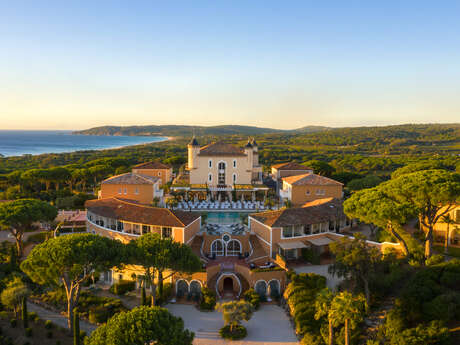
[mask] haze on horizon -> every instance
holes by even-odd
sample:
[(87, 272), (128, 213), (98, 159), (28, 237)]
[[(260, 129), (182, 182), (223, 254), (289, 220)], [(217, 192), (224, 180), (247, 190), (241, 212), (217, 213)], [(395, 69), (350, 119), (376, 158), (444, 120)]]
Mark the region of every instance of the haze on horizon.
[(459, 123), (460, 103), (460, 1), (388, 1), (378, 3), (351, 1), (309, 2), (304, 1), (200, 2), (172, 2), (56, 1), (4, 1), (0, 6), (0, 129), (82, 129), (103, 125), (130, 125), (171, 124), (204, 125), (236, 124), (289, 129), (312, 125), (321, 125), (334, 127), (410, 123)]

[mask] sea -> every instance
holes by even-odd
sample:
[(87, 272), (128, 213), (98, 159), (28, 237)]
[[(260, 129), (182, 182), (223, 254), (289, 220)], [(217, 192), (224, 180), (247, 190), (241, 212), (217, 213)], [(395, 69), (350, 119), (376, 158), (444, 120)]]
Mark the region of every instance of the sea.
[(30, 154), (34, 155), (46, 153), (55, 153), (70, 152), (86, 150), (96, 150), (114, 148), (163, 141), (167, 140), (167, 137), (142, 136), (112, 136), (90, 135), (73, 135), (72, 131), (46, 130), (0, 130), (0, 155), (7, 157), (10, 156), (18, 156), (26, 154)]

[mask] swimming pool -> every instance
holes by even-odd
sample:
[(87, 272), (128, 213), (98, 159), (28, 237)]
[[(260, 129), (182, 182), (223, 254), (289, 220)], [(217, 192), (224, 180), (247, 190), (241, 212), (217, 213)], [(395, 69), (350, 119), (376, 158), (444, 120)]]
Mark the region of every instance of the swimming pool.
[(241, 217), (247, 217), (249, 213), (229, 212), (204, 212), (201, 214), (207, 215), (206, 221), (207, 223), (216, 224), (226, 224), (239, 223), (243, 222)]

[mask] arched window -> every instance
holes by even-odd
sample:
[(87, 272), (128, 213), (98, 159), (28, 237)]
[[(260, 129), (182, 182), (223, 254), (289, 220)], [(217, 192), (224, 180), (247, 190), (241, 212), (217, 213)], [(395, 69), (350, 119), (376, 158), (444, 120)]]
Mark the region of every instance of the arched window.
[(230, 240), (227, 244), (227, 255), (230, 256), (235, 256), (242, 252), (240, 241), (232, 239), (234, 240)]
[(179, 297), (179, 298), (187, 295), (189, 291), (189, 287), (187, 283), (184, 279), (181, 279), (176, 282), (176, 296)]
[(265, 281), (261, 280), (260, 280), (258, 281), (257, 281), (254, 287), (255, 292), (259, 294), (261, 297), (265, 297), (267, 294), (267, 284)]
[(208, 177), (208, 181), (211, 182), (212, 182), (212, 174), (209, 174)]
[(190, 282), (189, 288), (190, 292), (194, 294), (195, 295), (199, 295), (201, 292), (201, 285), (199, 281), (195, 280), (194, 280)]
[(234, 172), (233, 177), (233, 183), (236, 183), (237, 181), (237, 176)]
[(212, 160), (209, 160), (208, 163), (209, 168), (212, 168)]
[(224, 247), (225, 245), (222, 240), (218, 239), (217, 239), (213, 241), (211, 245), (211, 254), (215, 254), (217, 256), (223, 256), (224, 254)]
[(233, 160), (233, 168), (236, 168), (237, 166), (237, 161), (235, 160)]
[(268, 285), (270, 297), (274, 299), (278, 299), (280, 296), (280, 284), (279, 280), (271, 280)]

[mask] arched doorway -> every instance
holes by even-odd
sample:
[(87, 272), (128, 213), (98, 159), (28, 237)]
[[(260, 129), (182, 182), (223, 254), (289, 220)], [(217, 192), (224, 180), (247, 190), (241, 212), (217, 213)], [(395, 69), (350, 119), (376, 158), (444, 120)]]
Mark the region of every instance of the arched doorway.
[(224, 295), (227, 294), (233, 294), (233, 279), (230, 277), (225, 277), (223, 283), (223, 289)]
[(187, 295), (189, 291), (189, 287), (187, 282), (183, 279), (181, 279), (176, 282), (176, 296), (179, 298), (183, 297)]
[(265, 298), (267, 294), (267, 284), (264, 280), (261, 280), (257, 281), (254, 287), (255, 292), (259, 294), (262, 298)]
[(273, 279), (275, 280), (271, 280), (268, 285), (269, 292), (269, 296), (273, 299), (278, 299), (280, 296), (280, 284), (279, 280)]

